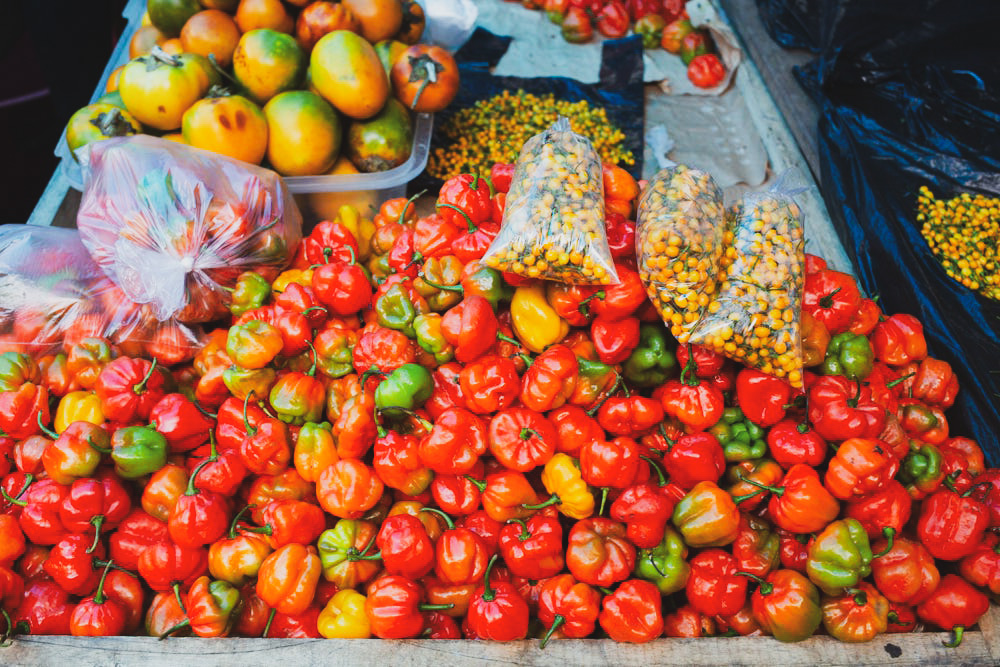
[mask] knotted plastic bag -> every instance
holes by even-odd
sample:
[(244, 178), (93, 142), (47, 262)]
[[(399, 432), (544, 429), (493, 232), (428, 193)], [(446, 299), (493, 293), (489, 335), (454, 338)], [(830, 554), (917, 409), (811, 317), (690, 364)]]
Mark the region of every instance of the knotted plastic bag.
[(224, 156), (144, 135), (92, 143), (81, 150), (85, 187), (77, 219), (81, 239), (94, 260), (131, 301), (146, 305), (157, 320), (175, 319), (186, 323), (211, 321), (227, 315), (231, 289), (241, 272), (252, 269), (275, 276), (288, 263), (291, 253), (301, 238), (301, 217), (283, 181), (274, 172)]
[(560, 117), (552, 126), (526, 141), (516, 162), (500, 230), (483, 257), (483, 262), (494, 268), (530, 278), (541, 278), (571, 284), (614, 284), (618, 281), (607, 239), (604, 214), (603, 178), (600, 158), (588, 139), (572, 131), (568, 119)]

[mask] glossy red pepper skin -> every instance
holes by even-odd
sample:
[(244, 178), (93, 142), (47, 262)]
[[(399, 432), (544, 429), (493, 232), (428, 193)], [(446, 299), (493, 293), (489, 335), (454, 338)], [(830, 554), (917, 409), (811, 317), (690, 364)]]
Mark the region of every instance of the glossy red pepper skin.
[(74, 595), (86, 595), (95, 589), (100, 578), (100, 571), (94, 568), (94, 559), (104, 559), (105, 551), (103, 545), (99, 541), (93, 551), (88, 551), (93, 543), (93, 539), (84, 535), (74, 534), (65, 537), (52, 547), (48, 558), (43, 566), (46, 573), (65, 590)]
[(357, 345), (353, 348), (353, 365), (356, 372), (361, 374), (369, 370), (374, 366), (385, 373), (389, 373), (404, 365), (415, 361), (415, 351), (413, 343), (406, 335), (399, 331), (379, 326), (370, 328), (366, 327), (359, 336)]
[(911, 515), (912, 499), (904, 487), (897, 480), (892, 480), (876, 492), (848, 502), (844, 509), (845, 517), (857, 519), (863, 526), (870, 539), (874, 539), (882, 535), (884, 528), (891, 527), (897, 534), (901, 534)]
[(481, 418), (461, 406), (445, 410), (435, 422), (432, 431), (420, 440), (420, 458), (429, 469), (442, 474), (463, 474), (472, 470), (479, 459), (487, 450), (487, 426)]
[(558, 518), (537, 515), (524, 522), (516, 522), (508, 523), (500, 530), (498, 542), (500, 553), (508, 567), (514, 575), (534, 580), (543, 579), (557, 574), (565, 567), (562, 545), (562, 528)]
[(626, 539), (626, 529), (624, 525), (606, 518), (597, 517), (577, 521), (570, 531), (566, 556), (566, 562), (571, 574), (578, 580), (594, 586), (610, 586), (615, 583), (627, 579), (634, 569), (636, 557), (636, 548)]
[(270, 529), (269, 541), (272, 548), (277, 549), (287, 544), (294, 543), (305, 545), (315, 542), (326, 527), (326, 517), (321, 508), (314, 503), (291, 499), (274, 500), (262, 509), (263, 524)]
[(603, 363), (611, 365), (622, 363), (628, 358), (638, 345), (640, 341), (640, 324), (637, 318), (631, 317), (615, 320), (604, 317), (597, 317), (592, 321), (590, 334), (599, 360)]
[(556, 450), (578, 458), (580, 451), (584, 444), (592, 441), (605, 439), (605, 435), (597, 420), (587, 414), (583, 408), (575, 405), (567, 405), (550, 412), (547, 416), (556, 429), (557, 439)]
[(663, 632), (664, 624), (662, 609), (661, 594), (654, 584), (644, 580), (632, 579), (622, 583), (612, 595), (605, 596), (602, 603), (602, 610), (598, 618), (601, 627), (613, 640), (634, 643), (644, 643), (656, 638)]
[(783, 494), (772, 494), (768, 507), (770, 517), (781, 528), (792, 533), (811, 533), (821, 530), (839, 514), (839, 503), (823, 486), (815, 469), (803, 464), (797, 464), (788, 470), (782, 481)]
[(408, 514), (399, 514), (386, 518), (376, 537), (376, 545), (382, 556), (382, 560), (387, 572), (415, 580), (429, 573), (434, 568), (435, 560), (434, 544), (429, 537), (423, 523), (417, 518)]
[(111, 361), (102, 369), (95, 385), (95, 390), (101, 401), (104, 416), (111, 421), (128, 422), (136, 418), (148, 420), (153, 407), (166, 395), (166, 376), (160, 368), (153, 368), (152, 363), (146, 360), (120, 357)]
[(788, 382), (753, 369), (744, 368), (737, 374), (736, 383), (737, 401), (746, 418), (762, 428), (770, 427), (783, 419), (786, 412), (786, 407), (791, 401), (793, 389)]
[(870, 336), (871, 343), (875, 358), (893, 366), (902, 366), (914, 361), (919, 362), (927, 356), (927, 345), (922, 325), (916, 317), (906, 314), (894, 314), (880, 322), (876, 325)]
[(557, 438), (555, 427), (540, 413), (524, 407), (512, 407), (496, 412), (490, 422), (488, 434), (491, 452), (497, 461), (509, 469), (522, 472), (526, 472), (545, 464), (555, 454)]
[(446, 585), (465, 585), (477, 582), (484, 576), (490, 557), (488, 549), (483, 541), (475, 532), (463, 527), (457, 527), (443, 531), (435, 545), (435, 576)]
[(377, 579), (368, 587), (365, 608), (371, 627), (372, 634), (383, 639), (403, 639), (415, 637), (423, 630), (424, 621), (419, 608), (424, 592), (417, 583), (405, 577), (397, 575), (389, 575)]
[(633, 436), (641, 434), (656, 426), (663, 418), (664, 410), (654, 399), (635, 395), (627, 397), (610, 397), (600, 407), (597, 414), (597, 420), (600, 427), (612, 435), (623, 436)]
[(467, 363), (481, 356), (494, 345), (498, 328), (498, 321), (489, 300), (477, 295), (468, 295), (463, 301), (446, 312), (441, 320), (441, 330), (444, 337), (455, 349), (455, 359), (460, 362)]
[(677, 418), (692, 431), (704, 430), (718, 422), (725, 406), (722, 392), (710, 383), (691, 376), (695, 373), (686, 366), (680, 379), (670, 380), (664, 386), (660, 395), (663, 409), (666, 415)]
[(197, 408), (193, 402), (181, 393), (167, 394), (154, 405), (150, 413), (150, 421), (156, 424), (156, 430), (166, 437), (171, 452), (186, 452), (208, 442), (209, 433), (215, 425), (214, 421)]
[(168, 540), (153, 545), (145, 550), (139, 558), (138, 567), (139, 574), (154, 591), (169, 591), (174, 584), (180, 584), (181, 588), (186, 588), (208, 570), (208, 554), (206, 549), (183, 547)]
[(579, 463), (582, 479), (591, 485), (598, 487), (610, 487), (622, 489), (633, 484), (639, 472), (641, 463), (637, 443), (630, 438), (623, 437), (608, 441), (601, 440), (592, 442), (581, 448)]
[(824, 480), (824, 484), (834, 497), (843, 500), (851, 500), (879, 490), (894, 478), (901, 464), (886, 444), (879, 440), (868, 438), (851, 438), (841, 443), (834, 457), (830, 460)]
[(985, 589), (994, 595), (1000, 594), (1000, 538), (995, 534), (987, 534), (984, 539), (973, 552), (964, 557), (959, 565), (961, 574), (968, 582)]
[(478, 414), (488, 414), (509, 408), (518, 397), (520, 390), (520, 382), (514, 362), (507, 358), (494, 355), (486, 355), (473, 360), (464, 367), (460, 374), (461, 391), (465, 398), (465, 407)]
[(652, 548), (659, 544), (663, 537), (667, 523), (670, 521), (676, 501), (663, 487), (650, 483), (642, 483), (627, 487), (611, 505), (610, 514), (611, 518), (626, 525), (626, 535), (633, 544), (640, 548)]
[(526, 638), (528, 631), (530, 611), (527, 604), (512, 583), (501, 581), (488, 581), (486, 586), (481, 586), (476, 589), (470, 602), (466, 623), (476, 638), (498, 641), (511, 641)]
[(46, 545), (53, 545), (60, 541), (68, 532), (62, 523), (60, 509), (70, 489), (48, 478), (33, 482), (19, 499), (25, 503), (18, 518), (20, 527), (28, 541), (35, 544)]
[(930, 496), (923, 501), (917, 525), (917, 534), (923, 544), (933, 556), (942, 560), (957, 561), (973, 552), (981, 541), (990, 519), (988, 507), (971, 496), (960, 495), (948, 489), (941, 489)]
[(436, 504), (441, 509), (450, 515), (471, 515), (479, 509), (482, 490), (485, 486), (485, 473), (483, 464), (480, 460), (468, 473), (460, 474), (437, 474), (431, 482), (430, 490)]
[(549, 630), (555, 626), (566, 638), (580, 638), (588, 636), (593, 632), (600, 610), (601, 594), (589, 585), (576, 581), (570, 574), (561, 574), (545, 580), (541, 585), (538, 596), (538, 616), (541, 623)]
[(801, 463), (815, 467), (821, 465), (826, 458), (827, 444), (823, 438), (805, 422), (798, 422), (792, 419), (783, 419), (771, 427), (767, 435), (768, 449), (772, 458), (786, 470), (796, 463)]
[(747, 596), (748, 578), (737, 574), (739, 568), (737, 560), (728, 552), (721, 549), (714, 548), (702, 551), (690, 561), (691, 571), (685, 587), (688, 601), (697, 611), (709, 616), (735, 614), (743, 607)]
[(881, 432), (885, 423), (885, 409), (873, 401), (870, 388), (859, 385), (841, 376), (823, 376), (815, 381), (808, 391), (808, 416), (811, 424), (818, 434), (828, 441), (838, 441), (856, 437), (869, 438), (877, 438)]
[(23, 598), (15, 613), (10, 615), (15, 623), (26, 622), (29, 628), (29, 633), (35, 635), (69, 635), (71, 617), (75, 606), (70, 599), (70, 594), (53, 581), (41, 579), (37, 579), (26, 584)]
[(718, 440), (713, 434), (706, 432), (699, 432), (683, 436), (670, 446), (663, 459), (664, 468), (673, 482), (686, 490), (690, 490), (700, 481), (717, 482), (721, 477), (726, 465), (723, 449)]
[[(917, 614), (921, 620), (946, 630), (953, 630), (960, 626), (966, 628), (975, 624), (989, 610), (989, 598), (956, 574), (945, 574), (939, 585), (924, 602), (917, 606)], [(960, 642), (961, 634), (955, 638)]]
[(166, 523), (151, 516), (141, 508), (136, 507), (121, 522), (116, 530), (109, 539), (109, 556), (117, 564), (129, 570), (137, 570), (141, 554), (152, 545), (162, 542), (169, 541), (169, 531)]
[(520, 396), (521, 402), (529, 409), (540, 412), (556, 409), (565, 404), (575, 389), (579, 367), (576, 356), (569, 347), (559, 344), (549, 348), (535, 359), (522, 378)]
[(15, 390), (11, 391), (0, 392), (0, 430), (8, 437), (16, 439), (24, 439), (40, 432), (39, 420), (44, 424), (50, 423), (49, 394), (45, 387), (26, 382)]
[(97, 529), (97, 532), (114, 530), (129, 513), (131, 509), (131, 499), (117, 476), (108, 472), (101, 472), (97, 478), (87, 478), (74, 481), (60, 508), (60, 517), (63, 525), (69, 532), (86, 534)]
[(874, 582), (878, 589), (889, 601), (901, 604), (916, 605), (924, 601), (939, 585), (940, 575), (933, 558), (924, 546), (918, 542), (897, 535), (890, 550), (886, 551), (888, 544), (884, 538), (872, 543), (872, 550), (882, 555), (872, 561), (872, 570)]
[(862, 300), (854, 278), (848, 274), (828, 269), (823, 269), (806, 275), (802, 298), (802, 308), (824, 324), (832, 336), (847, 330)]

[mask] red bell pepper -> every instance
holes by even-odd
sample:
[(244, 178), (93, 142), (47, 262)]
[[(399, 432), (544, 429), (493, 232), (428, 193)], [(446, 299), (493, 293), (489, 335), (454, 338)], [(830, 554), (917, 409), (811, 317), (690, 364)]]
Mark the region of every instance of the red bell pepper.
[(303, 239), (298, 248), (296, 264), (300, 263), (298, 259), (301, 255), (303, 266), (296, 266), (303, 269), (313, 265), (330, 263), (332, 261), (348, 261), (358, 255), (358, 245), (353, 233), (343, 223), (327, 220), (323, 220), (316, 225), (310, 234)]
[(434, 567), (434, 546), (424, 526), (418, 518), (408, 514), (398, 514), (387, 518), (382, 524), (375, 541), (387, 572), (393, 575), (398, 575), (412, 579), (418, 579), (429, 573)]
[(527, 637), (530, 611), (527, 604), (510, 582), (490, 582), (490, 571), (498, 558), (494, 555), (486, 569), (483, 586), (477, 588), (470, 602), (466, 623), (477, 638), (499, 641), (510, 641)]
[(120, 523), (109, 539), (109, 558), (119, 565), (130, 570), (137, 570), (141, 553), (153, 545), (162, 542), (169, 541), (169, 532), (166, 523), (151, 516), (142, 509), (137, 507), (132, 510)]
[(733, 555), (736, 560), (738, 570), (763, 577), (778, 567), (780, 562), (781, 542), (780, 535), (767, 520), (742, 513), (737, 537), (733, 544)]
[(366, 512), (377, 504), (384, 491), (384, 484), (369, 466), (357, 459), (341, 459), (322, 472), (316, 483), (316, 493), (320, 506), (327, 512), (341, 518), (352, 519), (361, 518)]
[(673, 482), (688, 491), (699, 482), (704, 481), (717, 482), (725, 470), (726, 463), (723, 449), (718, 440), (713, 434), (705, 431), (682, 436), (670, 446), (663, 459), (664, 467)]
[(156, 430), (164, 436), (172, 452), (186, 452), (206, 443), (215, 421), (198, 408), (195, 403), (182, 394), (174, 393), (166, 395), (155, 404), (150, 413), (150, 419), (155, 425)]
[(498, 323), (490, 302), (478, 295), (467, 295), (463, 301), (446, 312), (441, 320), (441, 332), (444, 337), (455, 349), (455, 357), (457, 361), (467, 363), (481, 356), (494, 345), (498, 327)]
[(961, 575), (969, 582), (975, 585), (988, 590), (994, 595), (1000, 594), (1000, 538), (996, 534), (988, 533), (974, 551), (963, 558), (959, 565)]
[(578, 520), (570, 530), (566, 552), (566, 561), (569, 571), (577, 580), (596, 586), (610, 586), (615, 583), (627, 579), (634, 569), (636, 557), (636, 550), (626, 537), (626, 528), (624, 524), (600, 517)]
[(541, 586), (538, 599), (538, 616), (541, 623), (547, 628), (547, 632), (541, 643), (540, 648), (544, 648), (548, 640), (554, 632), (559, 631), (567, 638), (585, 638), (593, 632), (600, 610), (601, 596), (598, 591), (586, 584), (575, 580), (571, 574), (561, 574), (547, 579)]
[(27, 624), (29, 633), (35, 635), (69, 635), (71, 618), (75, 605), (70, 599), (70, 594), (53, 581), (40, 579), (26, 583), (24, 595), (17, 610), (12, 616), (15, 625), (23, 622)]
[(680, 378), (668, 381), (663, 387), (661, 397), (663, 408), (666, 414), (679, 420), (694, 431), (704, 430), (718, 422), (725, 406), (721, 391), (710, 383), (698, 378), (696, 366), (696, 355), (689, 354), (687, 362), (683, 368)]
[(48, 391), (45, 387), (26, 382), (13, 391), (0, 392), (0, 429), (8, 438), (21, 439), (37, 434), (41, 429), (41, 425), (50, 423), (49, 396)]
[(543, 412), (562, 407), (573, 394), (579, 371), (579, 365), (576, 356), (570, 348), (560, 343), (549, 348), (535, 359), (522, 378), (520, 396), (520, 400), (526, 407), (538, 412)]
[(577, 457), (581, 448), (586, 444), (595, 440), (605, 440), (605, 434), (597, 421), (582, 408), (574, 405), (566, 405), (551, 412), (547, 415), (549, 420), (555, 427), (557, 436), (556, 450)]
[(646, 549), (655, 547), (662, 540), (667, 524), (670, 520), (676, 501), (667, 489), (667, 485), (659, 466), (655, 466), (660, 477), (660, 484), (645, 483), (635, 484), (626, 488), (613, 503), (610, 510), (610, 516), (615, 520), (626, 524), (626, 534), (635, 546)]
[(460, 374), (461, 389), (465, 399), (465, 407), (478, 414), (489, 414), (508, 408), (517, 398), (520, 391), (520, 382), (514, 362), (507, 358), (495, 355), (486, 355), (469, 362)]
[(488, 435), (491, 452), (497, 461), (509, 469), (522, 472), (526, 472), (546, 463), (555, 453), (557, 437), (555, 429), (549, 421), (538, 412), (524, 407), (511, 407), (497, 412), (490, 422)]
[(891, 480), (877, 491), (868, 495), (848, 501), (844, 511), (845, 517), (857, 519), (865, 529), (871, 540), (883, 534), (886, 528), (890, 528), (897, 534), (901, 534), (911, 515), (912, 499), (903, 486), (897, 480)]
[(981, 541), (990, 521), (989, 508), (975, 497), (981, 490), (977, 484), (961, 495), (949, 489), (941, 489), (925, 499), (922, 503), (917, 525), (917, 534), (923, 544), (933, 556), (942, 560), (957, 561), (973, 552)]
[(632, 353), (640, 342), (640, 324), (638, 318), (631, 317), (615, 320), (598, 316), (591, 324), (591, 335), (599, 360), (606, 364), (616, 364), (624, 362)]
[(662, 609), (661, 594), (655, 585), (647, 581), (632, 579), (622, 583), (614, 592), (603, 599), (602, 609), (598, 619), (601, 627), (613, 640), (634, 643), (644, 643), (656, 638), (663, 632), (664, 624)]
[(826, 459), (827, 443), (806, 421), (798, 422), (792, 419), (783, 419), (770, 428), (767, 435), (768, 449), (772, 458), (786, 470), (799, 462), (814, 467), (820, 466)]
[(127, 491), (117, 476), (108, 472), (103, 472), (96, 478), (87, 478), (76, 480), (71, 486), (60, 507), (60, 516), (63, 526), (72, 533), (85, 534), (94, 531), (94, 546), (98, 543), (102, 530), (113, 531), (131, 510), (131, 501)]
[(881, 432), (885, 423), (885, 409), (873, 401), (870, 388), (854, 383), (841, 376), (823, 376), (816, 380), (808, 391), (808, 418), (813, 427), (820, 436), (829, 441), (839, 441), (857, 437), (864, 438), (877, 438)]
[(737, 401), (745, 417), (755, 424), (763, 428), (772, 426), (783, 419), (788, 405), (792, 399), (793, 389), (787, 381), (763, 373), (754, 369), (744, 368), (738, 374), (736, 380)]
[(107, 419), (122, 422), (129, 422), (136, 418), (148, 420), (153, 408), (166, 394), (167, 375), (155, 362), (125, 357), (120, 357), (108, 363), (102, 370), (95, 385), (95, 390), (101, 401), (103, 414)]
[(183, 547), (168, 540), (155, 544), (145, 550), (139, 558), (138, 567), (139, 574), (154, 591), (167, 591), (176, 586), (186, 588), (198, 578), (207, 572), (207, 549)]
[(426, 466), (437, 473), (448, 474), (463, 474), (472, 470), (479, 458), (487, 451), (487, 426), (481, 418), (462, 407), (447, 408), (436, 420), (430, 433), (421, 439), (419, 447), (420, 458)]
[(891, 543), (885, 539), (878, 540), (871, 545), (876, 554), (871, 566), (874, 582), (880, 592), (891, 602), (909, 605), (917, 605), (924, 601), (939, 585), (940, 575), (934, 559), (921, 543), (903, 537), (893, 537)]
[(965, 629), (975, 624), (989, 609), (989, 598), (956, 574), (947, 574), (941, 580), (940, 584), (926, 600), (917, 607), (917, 615), (924, 621), (953, 632), (953, 640), (945, 643), (945, 647), (956, 647), (961, 643)]
[(824, 324), (831, 335), (846, 331), (860, 305), (862, 299), (854, 278), (848, 274), (828, 269), (823, 269), (806, 275), (802, 298), (802, 308)]
[(721, 549), (706, 549), (690, 560), (691, 571), (686, 584), (686, 593), (689, 604), (701, 613), (709, 616), (734, 614), (742, 608), (746, 600), (748, 583), (748, 578), (738, 575), (739, 569), (736, 559), (729, 553)]
[(68, 531), (62, 523), (60, 509), (69, 491), (68, 487), (61, 485), (50, 479), (42, 479), (31, 484), (15, 503), (23, 508), (18, 519), (20, 527), (29, 542), (42, 545), (54, 545), (65, 537)]
[(508, 567), (514, 575), (536, 580), (552, 577), (563, 569), (564, 563), (562, 548), (562, 529), (558, 518), (538, 515), (525, 521), (515, 519), (503, 526), (499, 534), (499, 547), (500, 553)]
[(604, 401), (597, 410), (597, 418), (599, 426), (610, 434), (618, 436), (628, 436), (639, 435), (654, 427), (663, 420), (664, 409), (652, 398), (632, 395), (623, 397), (613, 396)]
[(820, 531), (839, 514), (839, 505), (837, 501), (821, 483), (816, 470), (804, 464), (796, 464), (787, 471), (780, 487), (774, 487), (754, 484), (772, 492), (768, 507), (770, 518), (781, 528), (792, 533), (808, 533)]
[(927, 356), (927, 345), (923, 331), (923, 326), (917, 318), (911, 315), (903, 314), (895, 314), (877, 323), (870, 337), (873, 351), (876, 359), (883, 361), (892, 366), (903, 366), (911, 362), (919, 362)]
[(829, 462), (824, 483), (833, 496), (841, 500), (852, 500), (879, 490), (894, 478), (899, 469), (900, 462), (884, 443), (876, 439), (866, 438), (852, 438), (842, 442), (835, 455)]

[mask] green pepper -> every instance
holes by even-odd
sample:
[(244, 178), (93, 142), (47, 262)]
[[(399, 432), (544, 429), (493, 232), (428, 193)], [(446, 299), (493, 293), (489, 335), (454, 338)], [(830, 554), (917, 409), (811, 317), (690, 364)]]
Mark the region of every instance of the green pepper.
[(441, 258), (428, 258), (424, 263), (420, 273), (414, 281), (414, 289), (426, 299), (431, 310), (438, 312), (443, 312), (456, 305), (462, 300), (463, 289), (460, 284), (463, 265), (455, 256), (446, 256)]
[(658, 14), (647, 14), (636, 21), (633, 28), (634, 33), (640, 35), (642, 43), (644, 48), (651, 49), (659, 47), (663, 30), (666, 25), (665, 19)]
[(764, 430), (746, 418), (740, 408), (732, 407), (724, 409), (722, 418), (713, 426), (708, 429), (719, 441), (723, 448), (726, 462), (738, 462), (746, 460), (762, 458), (767, 452), (767, 447)]
[(501, 273), (493, 268), (480, 265), (480, 268), (462, 278), (462, 285), (465, 295), (477, 295), (487, 299), (496, 310), (501, 301), (510, 301), (513, 295), (513, 288), (504, 281)]
[(242, 401), (252, 392), (258, 397), (266, 397), (277, 380), (276, 370), (272, 368), (248, 369), (236, 365), (232, 365), (223, 371), (223, 382), (233, 396)]
[(578, 356), (578, 379), (571, 400), (572, 404), (588, 407), (597, 401), (605, 390), (609, 389), (616, 379), (616, 373), (615, 368), (602, 362), (586, 359)]
[(0, 392), (17, 391), (24, 383), (29, 382), (38, 383), (40, 378), (40, 371), (38, 365), (30, 356), (12, 351), (8, 351), (0, 355)]
[(414, 320), (414, 329), (417, 341), (421, 348), (433, 355), (436, 362), (442, 364), (452, 360), (454, 356), (454, 348), (443, 336), (441, 329), (442, 316), (436, 313), (418, 315)]
[(854, 382), (859, 382), (868, 376), (873, 369), (874, 357), (872, 349), (867, 337), (863, 335), (847, 332), (843, 332), (832, 337), (827, 348), (826, 356), (821, 366), (820, 372), (825, 375), (841, 375)]
[(229, 309), (234, 317), (238, 317), (247, 311), (261, 307), (271, 294), (271, 287), (267, 280), (257, 272), (251, 271), (245, 271), (239, 275), (235, 286), (232, 292), (232, 300)]
[[(365, 554), (375, 543), (376, 527), (364, 521), (341, 519), (330, 529), (325, 530), (319, 537), (316, 545), (324, 577), (328, 581), (336, 583), (341, 589), (355, 587), (362, 583), (363, 574), (362, 569), (372, 570), (369, 576), (374, 575), (378, 567), (377, 563), (378, 555), (369, 556)], [(364, 546), (358, 547), (359, 537)]]
[(381, 409), (389, 407), (405, 408), (411, 410), (425, 402), (430, 396), (433, 390), (433, 381), (431, 375), (424, 367), (414, 363), (407, 363), (396, 369), (383, 380), (375, 390), (374, 399), (376, 408)]
[(643, 324), (640, 328), (640, 335), (639, 344), (625, 362), (623, 368), (625, 378), (634, 385), (644, 387), (652, 387), (661, 385), (673, 375), (677, 365), (675, 354), (668, 348), (668, 340), (666, 331), (662, 326), (654, 324)]
[(356, 333), (338, 328), (329, 328), (319, 333), (314, 340), (314, 347), (316, 351), (316, 362), (318, 370), (325, 376), (335, 379), (354, 372), (353, 361), (353, 347), (357, 341)]
[(641, 549), (637, 557), (635, 571), (636, 576), (654, 583), (664, 596), (684, 589), (690, 573), (690, 566), (686, 560), (688, 549), (679, 533), (671, 527), (667, 526), (663, 538), (659, 544), (651, 549)]
[(111, 440), (112, 449), (111, 456), (115, 463), (115, 470), (120, 477), (127, 479), (136, 479), (159, 470), (167, 463), (168, 445), (165, 437), (152, 426), (131, 426), (117, 429), (114, 433)]
[(942, 468), (942, 456), (940, 450), (934, 445), (911, 440), (910, 451), (903, 459), (897, 477), (898, 481), (903, 484), (912, 497), (919, 499), (939, 488), (944, 480), (945, 472)]
[(405, 288), (397, 284), (391, 287), (376, 301), (375, 308), (378, 323), (382, 326), (400, 331), (410, 338), (415, 338), (413, 323), (418, 313), (413, 302)]
[(859, 581), (870, 574), (873, 556), (865, 529), (858, 520), (851, 518), (832, 522), (818, 535), (809, 549), (806, 565), (808, 577), (829, 596), (841, 595), (846, 588), (855, 586)]

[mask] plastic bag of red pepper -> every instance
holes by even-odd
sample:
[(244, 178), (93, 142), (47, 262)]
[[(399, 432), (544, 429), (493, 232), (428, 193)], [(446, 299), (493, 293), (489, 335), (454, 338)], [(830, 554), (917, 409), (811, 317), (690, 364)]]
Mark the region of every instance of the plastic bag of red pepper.
[[(501, 222), (509, 168), (497, 166), (492, 182), (462, 176), (445, 185), (438, 213), (418, 218), (407, 200), (389, 200), (371, 221), (345, 206), (336, 220), (321, 222), (301, 244), (293, 266), (272, 282), (248, 271), (233, 289), (231, 326), (217, 329), (191, 364), (170, 367), (123, 355), (94, 357), (74, 343), (63, 358), (37, 359), (11, 352), (0, 356), (0, 468), (0, 611), (4, 641), (26, 634), (289, 637), (474, 638), (499, 640), (604, 637), (627, 642), (721, 634), (764, 634), (792, 643), (822, 631), (846, 642), (931, 626), (953, 631), (956, 644), (1000, 592), (1000, 471), (986, 469), (977, 443), (949, 433), (946, 412), (959, 390), (947, 363), (928, 357), (919, 321), (905, 314), (883, 315), (875, 302), (862, 298), (852, 278), (807, 255), (802, 328), (806, 369), (802, 390), (695, 346), (676, 346), (646, 295), (635, 268), (634, 222), (610, 213), (608, 230), (620, 283), (603, 287), (548, 284), (499, 273), (478, 262)], [(621, 169), (605, 168), (606, 200), (635, 203), (639, 188)]]

